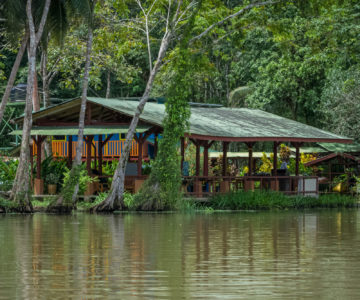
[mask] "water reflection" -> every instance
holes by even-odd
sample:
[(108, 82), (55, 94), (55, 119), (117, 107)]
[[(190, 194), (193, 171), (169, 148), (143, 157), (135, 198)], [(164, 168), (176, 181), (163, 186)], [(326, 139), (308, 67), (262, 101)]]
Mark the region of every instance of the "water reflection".
[(66, 299), (92, 299), (101, 298), (126, 299), (246, 299), (250, 297), (261, 298), (356, 298), (360, 291), (357, 283), (360, 266), (358, 259), (360, 240), (358, 232), (360, 222), (358, 210), (320, 211), (304, 212), (254, 212), (207, 214), (132, 214), (100, 216), (83, 214), (68, 216), (57, 216), (41, 214), (30, 216), (9, 215), (0, 217), (0, 299)]

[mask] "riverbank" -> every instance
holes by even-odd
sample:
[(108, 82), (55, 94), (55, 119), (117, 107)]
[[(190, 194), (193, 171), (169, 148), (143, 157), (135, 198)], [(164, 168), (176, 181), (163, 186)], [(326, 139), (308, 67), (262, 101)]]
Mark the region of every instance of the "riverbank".
[[(173, 210), (182, 211), (211, 210), (275, 210), (296, 209), (319, 208), (340, 208), (357, 207), (359, 204), (359, 197), (350, 195), (338, 194), (325, 194), (318, 197), (288, 196), (278, 192), (268, 191), (254, 191), (252, 192), (239, 191), (226, 194), (218, 195), (210, 198), (205, 201), (198, 201), (195, 199), (184, 199), (179, 201), (177, 207)], [(45, 212), (48, 205), (53, 201), (52, 197), (40, 199), (32, 199), (32, 205), (35, 212)], [(93, 206), (100, 202), (104, 199), (104, 195), (101, 195), (95, 199), (89, 199), (86, 201), (79, 201), (76, 208), (80, 211), (87, 211)], [(0, 198), (0, 213), (16, 212), (16, 205), (12, 202), (6, 199)], [(127, 194), (125, 204), (128, 211), (137, 211), (136, 204), (132, 201), (134, 197), (129, 197), (130, 194)]]

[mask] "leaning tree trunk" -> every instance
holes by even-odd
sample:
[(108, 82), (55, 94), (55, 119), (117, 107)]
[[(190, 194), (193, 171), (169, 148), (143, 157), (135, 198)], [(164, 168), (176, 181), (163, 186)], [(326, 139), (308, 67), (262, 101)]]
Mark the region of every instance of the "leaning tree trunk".
[[(50, 86), (51, 80), (50, 80), (47, 68), (47, 62), (48, 58), (47, 53), (47, 48), (46, 46), (42, 48), (42, 53), (41, 74), (42, 78), (43, 94), (43, 104), (44, 108), (48, 108), (50, 105)], [(51, 138), (50, 136), (45, 139), (44, 144), (45, 153), (47, 157), (52, 156), (52, 147)]]
[(17, 203), (18, 210), (21, 212), (32, 212), (32, 207), (30, 199), (30, 189), (29, 166), (30, 149), (29, 148), (30, 134), (32, 123), (32, 102), (33, 90), (36, 68), (36, 54), (37, 46), (41, 38), (46, 21), (51, 0), (47, 0), (44, 6), (43, 13), (37, 32), (36, 33), (32, 12), (32, 0), (27, 0), (26, 11), (29, 27), (30, 41), (28, 49), (28, 54), (29, 66), (27, 82), (26, 102), (24, 114), (23, 129), (20, 157), (16, 175), (11, 194), (11, 198)]
[(111, 88), (111, 74), (109, 69), (107, 72), (107, 82), (106, 95), (106, 99), (110, 98)]
[[(93, 33), (92, 26), (89, 26), (88, 38), (87, 43), (86, 59), (84, 73), (82, 91), (82, 95), (80, 112), (79, 117), (79, 122), (78, 139), (75, 158), (73, 162), (72, 173), (81, 165), (81, 161), (83, 144), (84, 133), (85, 121), (85, 117), (87, 98), (88, 87), (89, 79), (89, 75), (91, 60), (91, 55), (93, 39)], [(72, 197), (72, 202), (75, 203), (79, 188), (78, 182), (74, 188), (74, 191)], [(78, 175), (80, 174), (75, 174)]]
[(124, 207), (123, 199), (125, 176), (125, 170), (136, 128), (138, 124), (141, 114), (150, 95), (154, 81), (167, 51), (172, 34), (169, 32), (163, 38), (155, 65), (151, 71), (144, 94), (143, 95), (139, 102), (129, 128), (126, 139), (124, 149), (121, 154), (120, 160), (115, 171), (109, 194), (107, 198), (102, 202), (91, 209), (92, 212), (110, 212)]
[(76, 150), (75, 158), (73, 162), (72, 168), (70, 172), (70, 178), (68, 184), (64, 186), (58, 198), (54, 203), (50, 204), (46, 211), (50, 212), (58, 212), (67, 213), (71, 212), (76, 202), (77, 195), (79, 190), (79, 180), (81, 169), (81, 162), (83, 143), (85, 120), (88, 87), (90, 66), (91, 60), (91, 55), (93, 39), (93, 30), (91, 25), (92, 23), (90, 20), (89, 24), (85, 66), (84, 73), (82, 91), (81, 105), (79, 117), (79, 123), (78, 140)]
[(29, 37), (29, 33), (26, 31), (21, 43), (21, 45), (19, 49), (14, 63), (10, 74), (4, 94), (2, 98), (2, 101), (0, 105), (0, 123), (1, 123), (10, 94), (14, 84), (19, 67), (25, 51), (28, 41)]

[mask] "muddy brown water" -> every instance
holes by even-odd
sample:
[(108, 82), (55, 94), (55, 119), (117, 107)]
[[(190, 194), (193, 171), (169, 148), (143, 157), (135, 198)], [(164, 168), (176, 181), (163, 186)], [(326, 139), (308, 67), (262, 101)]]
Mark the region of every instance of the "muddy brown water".
[(39, 213), (30, 216), (12, 215), (0, 216), (0, 299), (306, 299), (360, 299), (360, 215), (357, 209), (340, 210), (216, 213), (91, 215), (79, 213), (71, 216), (48, 215)]

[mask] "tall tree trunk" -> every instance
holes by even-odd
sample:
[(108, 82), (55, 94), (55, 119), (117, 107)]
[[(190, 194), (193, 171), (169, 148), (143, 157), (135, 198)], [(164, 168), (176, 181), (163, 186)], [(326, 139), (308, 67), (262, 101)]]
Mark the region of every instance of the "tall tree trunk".
[(172, 34), (170, 32), (164, 36), (161, 44), (155, 65), (151, 71), (144, 93), (137, 107), (129, 128), (125, 142), (124, 149), (121, 154), (120, 160), (115, 171), (109, 194), (105, 200), (98, 205), (92, 208), (92, 212), (112, 211), (123, 208), (123, 199), (125, 176), (125, 170), (136, 128), (138, 124), (141, 114), (150, 95), (154, 81), (167, 51)]
[[(93, 39), (93, 33), (92, 26), (89, 26), (88, 33), (87, 47), (86, 54), (86, 59), (84, 73), (82, 91), (81, 105), (79, 117), (79, 123), (78, 140), (76, 150), (75, 158), (73, 162), (72, 172), (77, 169), (80, 164), (81, 166), (81, 162), (83, 143), (84, 133), (85, 121), (85, 117), (87, 98), (89, 75), (91, 59), (91, 55)], [(79, 185), (77, 184), (75, 187), (72, 197), (72, 202), (75, 203), (77, 194), (78, 194)]]
[(70, 178), (68, 183), (62, 190), (58, 199), (54, 203), (49, 205), (47, 209), (48, 212), (62, 212), (67, 213), (71, 212), (73, 207), (76, 202), (77, 195), (79, 190), (79, 180), (81, 169), (81, 163), (83, 143), (85, 122), (85, 118), (87, 98), (88, 85), (91, 60), (91, 55), (93, 39), (93, 32), (92, 23), (94, 5), (95, 5), (94, 0), (88, 21), (88, 33), (86, 53), (86, 57), (82, 87), (82, 91), (81, 104), (79, 116), (79, 123), (78, 140), (76, 148), (76, 152), (71, 171), (69, 177)]
[[(48, 72), (47, 67), (47, 45), (42, 48), (41, 70), (42, 81), (43, 91), (43, 104), (44, 108), (46, 108), (50, 106), (50, 83), (51, 83)], [(42, 153), (46, 154), (47, 157), (52, 156), (52, 146), (51, 137), (47, 137), (44, 142), (44, 151)]]
[(2, 101), (0, 105), (0, 123), (1, 123), (9, 97), (10, 97), (11, 90), (13, 87), (19, 67), (25, 51), (29, 38), (29, 33), (30, 32), (26, 31), (21, 43), (21, 45), (19, 49), (14, 63), (10, 74), (4, 94), (2, 98)]
[(37, 76), (36, 67), (35, 65), (35, 70), (33, 84), (33, 92), (32, 99), (33, 107), (33, 111), (35, 111), (35, 112), (40, 110), (40, 103), (38, 91), (38, 81)]
[(29, 192), (30, 183), (29, 172), (29, 162), (30, 150), (29, 148), (30, 134), (32, 123), (32, 100), (35, 74), (36, 70), (36, 50), (44, 29), (48, 13), (51, 0), (46, 0), (43, 11), (43, 15), (39, 24), (38, 30), (36, 33), (32, 12), (32, 0), (27, 0), (26, 11), (29, 26), (30, 38), (29, 49), (28, 53), (29, 67), (27, 82), (26, 104), (24, 113), (23, 130), (19, 163), (12, 191), (11, 192), (11, 197), (18, 205), (18, 210), (21, 212), (32, 212), (32, 207)]
[(46, 108), (50, 106), (50, 81), (49, 74), (47, 68), (48, 55), (47, 54), (47, 47), (43, 47), (42, 55), (41, 74), (42, 78), (43, 96), (43, 104), (44, 108)]
[(107, 72), (107, 82), (106, 97), (107, 99), (110, 98), (111, 88), (111, 73), (109, 69)]

